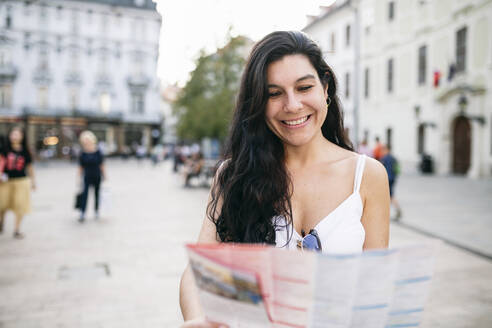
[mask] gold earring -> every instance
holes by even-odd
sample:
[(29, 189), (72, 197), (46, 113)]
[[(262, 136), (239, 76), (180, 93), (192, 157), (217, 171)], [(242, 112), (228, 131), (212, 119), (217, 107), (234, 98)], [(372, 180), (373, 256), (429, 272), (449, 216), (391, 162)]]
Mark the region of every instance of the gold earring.
[(328, 108), (331, 103), (331, 98), (329, 97), (328, 96), (327, 103), (326, 107)]

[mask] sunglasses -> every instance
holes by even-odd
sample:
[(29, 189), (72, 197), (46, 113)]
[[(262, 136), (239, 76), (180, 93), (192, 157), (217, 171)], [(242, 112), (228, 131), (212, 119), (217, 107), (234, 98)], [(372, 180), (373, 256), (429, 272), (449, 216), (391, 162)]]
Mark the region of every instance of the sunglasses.
[(301, 230), (301, 234), (303, 238), (297, 241), (297, 247), (301, 249), (302, 250), (309, 250), (314, 251), (321, 252), (322, 250), (321, 242), (317, 232), (315, 229), (311, 229), (309, 233), (307, 234), (306, 235), (304, 230)]

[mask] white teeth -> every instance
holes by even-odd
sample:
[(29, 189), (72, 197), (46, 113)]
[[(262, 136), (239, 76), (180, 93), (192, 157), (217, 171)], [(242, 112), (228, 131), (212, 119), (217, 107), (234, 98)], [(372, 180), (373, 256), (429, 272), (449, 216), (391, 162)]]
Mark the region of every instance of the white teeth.
[(290, 125), (292, 126), (301, 124), (307, 120), (308, 118), (308, 116), (306, 116), (297, 120), (287, 121), (283, 121), (285, 124)]

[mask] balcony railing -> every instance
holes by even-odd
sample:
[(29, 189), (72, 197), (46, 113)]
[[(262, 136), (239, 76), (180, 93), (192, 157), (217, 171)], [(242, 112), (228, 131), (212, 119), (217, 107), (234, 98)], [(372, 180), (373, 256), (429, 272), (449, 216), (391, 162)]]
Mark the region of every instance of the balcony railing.
[(0, 65), (0, 83), (13, 83), (17, 77), (18, 71), (18, 69), (11, 63), (8, 64)]

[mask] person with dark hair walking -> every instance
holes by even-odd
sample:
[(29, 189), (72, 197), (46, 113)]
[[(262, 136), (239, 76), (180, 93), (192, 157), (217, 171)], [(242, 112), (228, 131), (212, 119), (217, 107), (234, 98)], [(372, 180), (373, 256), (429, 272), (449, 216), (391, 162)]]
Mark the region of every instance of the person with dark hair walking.
[(402, 215), (402, 213), (400, 205), (396, 198), (394, 190), (394, 186), (396, 182), (398, 176), (400, 172), (399, 164), (396, 158), (392, 155), (390, 146), (383, 146), (381, 150), (381, 162), (387, 171), (389, 186), (390, 195), (391, 203), (396, 211), (394, 219), (395, 221), (399, 221)]
[[(304, 33), (296, 31), (270, 33), (254, 46), (244, 70), (223, 161), (217, 171), (199, 238), (199, 243), (217, 243), (224, 242), (269, 244), (278, 247), (294, 249), (299, 248), (325, 252), (348, 253), (360, 252), (364, 249), (388, 247), (389, 234), (389, 195), (387, 177), (383, 166), (377, 161), (355, 152), (344, 131), (342, 114), (339, 104), (335, 74), (324, 60), (319, 46)], [(189, 267), (183, 273), (180, 289), (180, 304), (185, 322), (183, 327), (216, 327), (205, 321)]]
[(375, 145), (372, 152), (373, 154), (373, 158), (374, 158), (379, 161), (381, 160), (382, 156), (382, 151), (383, 145), (380, 141), (380, 139), (377, 135), (377, 137), (375, 137)]
[(13, 211), (16, 217), (14, 235), (15, 238), (20, 239), (24, 238), (24, 234), (20, 232), (20, 226), (24, 216), (31, 211), (31, 195), (30, 190), (36, 187), (34, 174), (34, 170), (32, 166), (32, 157), (27, 145), (23, 129), (19, 127), (14, 127), (9, 132), (7, 138), (6, 143), (0, 151), (0, 232), (2, 234), (5, 215), (8, 210)]

